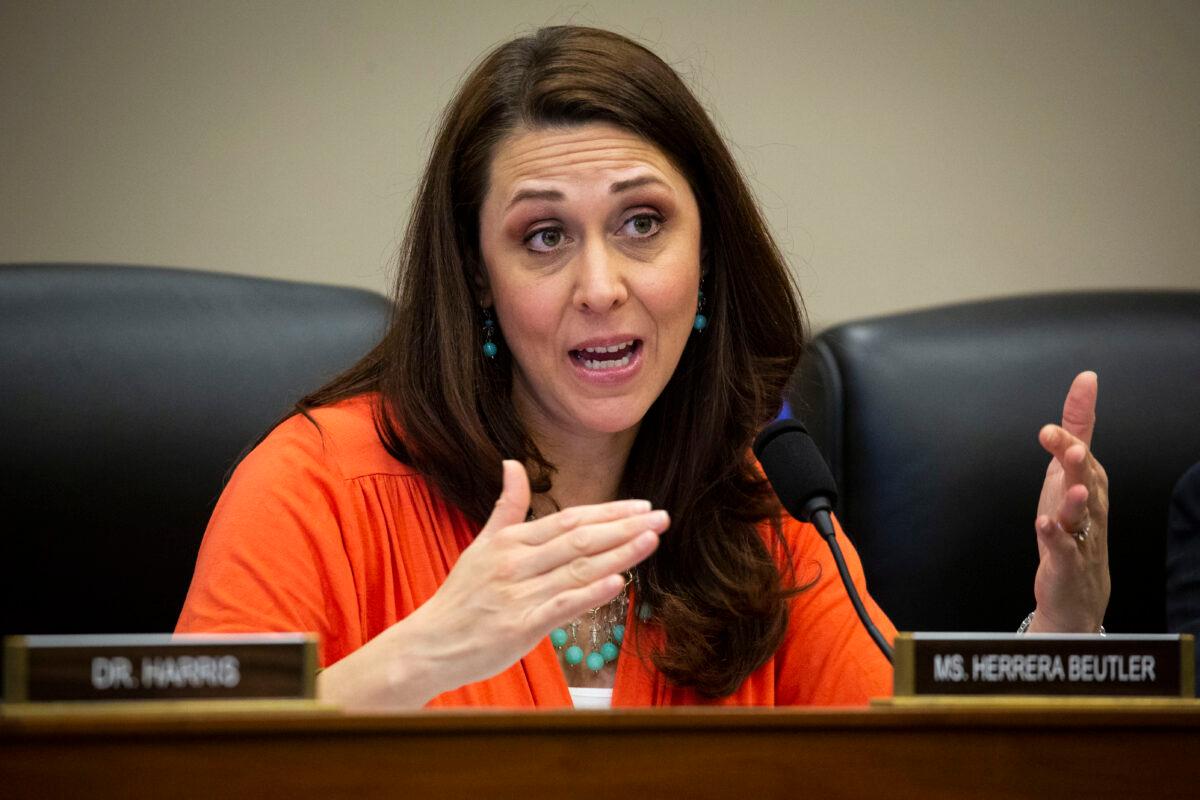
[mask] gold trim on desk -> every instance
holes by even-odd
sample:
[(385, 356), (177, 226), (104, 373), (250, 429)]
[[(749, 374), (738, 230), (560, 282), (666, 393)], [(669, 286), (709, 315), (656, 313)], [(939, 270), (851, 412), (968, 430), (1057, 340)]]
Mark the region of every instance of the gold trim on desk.
[(11, 636), (5, 638), (3, 648), (4, 672), (4, 680), (3, 693), (0, 698), (6, 698), (19, 702), (27, 699), (28, 652), (25, 646), (23, 636)]
[(1181, 663), (1180, 667), (1181, 681), (1181, 695), (1185, 698), (1191, 698), (1195, 696), (1195, 636), (1190, 633), (1181, 634)]
[(893, 691), (895, 696), (910, 696), (915, 694), (915, 653), (912, 633), (906, 632), (899, 632), (894, 641), (894, 686)]
[(321, 703), (313, 699), (247, 698), (239, 699), (76, 701), (62, 702), (24, 702), (0, 704), (0, 719), (63, 718), (192, 718), (209, 715), (222, 716), (254, 715), (261, 716), (300, 714), (318, 716), (339, 716), (342, 712), (335, 706)]
[(896, 696), (889, 698), (872, 698), (871, 708), (922, 709), (955, 709), (974, 710), (995, 709), (1008, 710), (1012, 709), (1053, 711), (1058, 710), (1116, 710), (1127, 711), (1156, 709), (1166, 709), (1200, 713), (1200, 700), (1190, 698), (1120, 696), (1038, 695), (927, 695), (923, 696)]

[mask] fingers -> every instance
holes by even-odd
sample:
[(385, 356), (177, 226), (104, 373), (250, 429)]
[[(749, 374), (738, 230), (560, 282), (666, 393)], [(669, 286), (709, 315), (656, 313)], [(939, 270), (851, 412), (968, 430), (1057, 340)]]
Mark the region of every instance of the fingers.
[[(634, 565), (656, 549), (658, 536), (671, 524), (667, 512), (651, 510), (651, 504), (644, 500), (625, 500), (587, 506), (571, 507), (539, 519), (526, 521), (531, 494), (524, 467), (517, 461), (505, 460), (503, 464), (503, 489), (494, 509), (476, 542), (483, 550), (476, 549), (494, 577), (514, 588), (517, 594), (528, 597), (547, 596), (565, 590), (576, 590)], [(558, 572), (556, 581), (543, 580), (547, 575)]]
[(576, 558), (550, 571), (540, 578), (534, 579), (538, 592), (550, 597), (582, 589), (609, 576), (617, 575), (635, 566), (654, 552), (659, 542), (659, 535), (652, 531), (645, 531), (624, 544), (596, 555)]
[(623, 500), (606, 503), (584, 506), (571, 507), (536, 520), (526, 525), (522, 533), (522, 541), (531, 545), (541, 544), (552, 540), (571, 530), (584, 526), (627, 518), (633, 515), (644, 515), (651, 511), (651, 504), (645, 500)]
[(484, 527), (484, 531), (498, 530), (502, 528), (524, 522), (528, 513), (531, 497), (527, 474), (523, 465), (516, 460), (504, 460), (502, 464), (503, 482), (501, 494), (490, 517)]
[[(1085, 487), (1077, 485), (1071, 488), (1061, 507), (1053, 515), (1041, 514), (1035, 519), (1035, 529), (1040, 546), (1055, 552), (1058, 559), (1079, 557), (1084, 549), (1104, 540), (1104, 524), (1093, 524), (1093, 518), (1088, 506), (1088, 493)], [(1078, 533), (1088, 534), (1083, 538), (1079, 538)]]
[(1085, 371), (1077, 375), (1070, 386), (1063, 406), (1062, 427), (1090, 447), (1096, 419), (1096, 405), (1098, 390), (1098, 377), (1095, 372)]
[(1083, 530), (1089, 526), (1090, 518), (1088, 505), (1089, 491), (1085, 485), (1076, 484), (1069, 488), (1062, 504), (1058, 511), (1056, 521), (1061, 528), (1073, 536), (1075, 532)]
[(529, 605), (523, 619), (546, 616), (533, 627), (555, 624), (612, 599), (625, 586), (623, 573), (650, 555), (658, 547), (659, 535), (671, 524), (666, 511), (654, 511), (646, 500), (628, 500), (568, 508), (537, 520), (527, 521), (531, 493), (526, 473), (519, 461), (503, 461), (503, 489), (493, 512), (479, 536), (460, 561), (469, 563), (507, 604)]
[(1066, 485), (1077, 483), (1087, 483), (1092, 468), (1086, 443), (1062, 427), (1054, 425), (1046, 425), (1039, 432), (1039, 442), (1058, 462), (1062, 468)]
[(1035, 530), (1040, 546), (1055, 553), (1058, 559), (1063, 559), (1078, 555), (1078, 544), (1075, 540), (1073, 534), (1049, 516), (1039, 515), (1035, 521)]
[(574, 560), (600, 554), (618, 547), (647, 532), (657, 535), (665, 531), (669, 525), (669, 515), (663, 509), (633, 516), (601, 523), (577, 527), (563, 533), (543, 545), (532, 550), (527, 563), (528, 575), (535, 575), (545, 573)]
[(1039, 442), (1051, 454), (1061, 467), (1063, 472), (1062, 479), (1065, 486), (1081, 484), (1093, 491), (1107, 488), (1107, 475), (1084, 441), (1078, 438), (1060, 426), (1046, 425), (1039, 432)]
[(1066, 490), (1057, 515), (1058, 519), (1067, 530), (1078, 530), (1085, 522), (1088, 512), (1088, 500), (1092, 494), (1104, 486), (1100, 467), (1081, 440), (1059, 426), (1047, 425), (1039, 433), (1039, 441), (1046, 450), (1052, 454), (1062, 469), (1061, 481)]
[(605, 605), (625, 589), (625, 577), (619, 574), (608, 575), (585, 586), (558, 593), (536, 608), (529, 616), (531, 626), (540, 630), (547, 630), (562, 623), (566, 620), (580, 616), (590, 609)]

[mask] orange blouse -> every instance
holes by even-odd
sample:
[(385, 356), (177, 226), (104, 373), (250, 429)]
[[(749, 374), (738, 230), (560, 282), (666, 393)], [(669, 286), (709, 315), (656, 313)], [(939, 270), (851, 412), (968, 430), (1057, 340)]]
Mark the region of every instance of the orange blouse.
[[(299, 415), (276, 428), (237, 468), (217, 505), (202, 542), (194, 578), (176, 629), (180, 632), (312, 631), (319, 634), (322, 666), (336, 662), (415, 610), (433, 595), (479, 527), (437, 497), (420, 474), (390, 456), (379, 441), (372, 419), (373, 396), (363, 396), (312, 412), (321, 428)], [(787, 637), (776, 653), (729, 697), (713, 700), (672, 685), (629, 646), (619, 656), (612, 703), (614, 707), (682, 705), (857, 705), (891, 693), (892, 670), (860, 624), (840, 582), (831, 554), (813, 527), (787, 519), (783, 528), (792, 545), (799, 580), (817, 582), (792, 600)], [(525, 657), (497, 676), (441, 694), (429, 706), (570, 707), (571, 701), (555, 651), (547, 638)], [(872, 618), (890, 640), (896, 630), (868, 595), (857, 553), (839, 529), (839, 540), (851, 572)]]

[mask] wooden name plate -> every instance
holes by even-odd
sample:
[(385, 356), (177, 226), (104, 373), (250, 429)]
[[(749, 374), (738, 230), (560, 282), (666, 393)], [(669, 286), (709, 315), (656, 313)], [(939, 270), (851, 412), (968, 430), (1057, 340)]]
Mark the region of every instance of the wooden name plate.
[(312, 699), (315, 695), (317, 644), (315, 635), (290, 634), (136, 634), (61, 636), (9, 636), (4, 644), (5, 672), (4, 698), (7, 703), (113, 700), (216, 699), (273, 698)]
[(1128, 635), (948, 633), (899, 633), (895, 643), (895, 696), (982, 695), (1004, 695), (1194, 697), (1194, 636), (1187, 634), (1148, 634)]

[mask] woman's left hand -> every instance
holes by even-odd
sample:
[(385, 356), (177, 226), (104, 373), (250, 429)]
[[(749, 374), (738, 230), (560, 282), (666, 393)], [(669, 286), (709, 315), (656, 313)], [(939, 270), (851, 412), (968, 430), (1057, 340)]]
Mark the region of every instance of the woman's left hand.
[(1098, 381), (1095, 372), (1082, 372), (1074, 379), (1066, 397), (1061, 425), (1046, 425), (1039, 433), (1039, 442), (1053, 457), (1047, 469), (1035, 522), (1040, 560), (1034, 583), (1036, 610), (1028, 632), (1097, 632), (1102, 624), (1111, 589), (1107, 551), (1108, 479), (1104, 469), (1090, 451), (1094, 426)]

